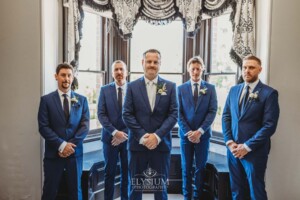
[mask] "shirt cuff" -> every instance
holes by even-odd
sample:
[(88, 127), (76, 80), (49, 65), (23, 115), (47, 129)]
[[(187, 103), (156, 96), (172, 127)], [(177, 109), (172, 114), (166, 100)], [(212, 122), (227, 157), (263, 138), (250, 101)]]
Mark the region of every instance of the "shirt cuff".
[(201, 127), (197, 130), (200, 131), (200, 132), (202, 136), (205, 132)]
[(112, 136), (114, 136), (118, 131), (119, 130), (115, 130), (112, 132)]
[(191, 132), (193, 131), (190, 131), (184, 134), (184, 136), (186, 136)]
[(158, 143), (158, 145), (161, 141), (160, 137), (155, 133), (153, 134), (156, 136)]
[(243, 145), (245, 149), (249, 152), (253, 151), (252, 150), (249, 146), (244, 143)]
[(226, 143), (226, 147), (227, 146), (231, 143), (235, 141), (232, 140), (228, 140)]
[(67, 142), (65, 141), (62, 143), (61, 144), (59, 147), (58, 151), (61, 153), (62, 153), (64, 149), (67, 144)]
[(139, 141), (140, 142), (138, 143), (143, 145), (144, 141), (144, 137), (141, 137)]

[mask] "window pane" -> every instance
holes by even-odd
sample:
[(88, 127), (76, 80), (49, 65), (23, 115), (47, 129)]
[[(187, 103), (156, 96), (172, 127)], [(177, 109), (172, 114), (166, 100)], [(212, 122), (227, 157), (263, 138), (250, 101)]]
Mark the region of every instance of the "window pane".
[(82, 70), (100, 70), (100, 62), (101, 50), (100, 43), (101, 36), (100, 27), (101, 17), (94, 14), (88, 12), (84, 12), (85, 16), (84, 17), (84, 22), (82, 30), (83, 36), (81, 41), (81, 47), (79, 53), (79, 69)]
[(183, 26), (181, 21), (174, 21), (169, 24), (161, 26), (155, 26), (148, 23), (140, 19), (135, 26), (132, 35), (131, 43), (130, 64), (130, 72), (143, 72), (141, 61), (142, 61), (142, 54), (147, 50), (151, 48), (158, 49), (161, 53), (162, 57), (162, 61), (161, 65), (160, 72), (167, 72), (182, 73), (183, 39)]
[(212, 126), (213, 131), (222, 132), (222, 115), (223, 111), (227, 96), (231, 87), (236, 84), (236, 76), (234, 75), (211, 75), (209, 78), (209, 82), (215, 85), (217, 94), (218, 104), (218, 108), (216, 117)]
[(211, 62), (211, 73), (230, 72), (237, 72), (237, 66), (232, 60), (230, 57), (229, 53), (232, 46), (232, 34), (233, 36), (232, 28), (232, 24), (229, 19), (230, 15), (231, 14), (226, 14), (212, 19), (212, 31)]
[(165, 79), (173, 82), (176, 83), (176, 87), (177, 86), (181, 85), (183, 80), (181, 79), (183, 79), (182, 75), (175, 75), (165, 74), (161, 74), (160, 76)]
[(97, 115), (97, 106), (99, 94), (100, 87), (102, 86), (103, 80), (103, 74), (99, 73), (91, 73), (79, 72), (77, 78), (78, 78), (79, 86), (78, 91), (75, 91), (87, 97), (90, 113), (90, 130), (96, 129), (101, 127)]

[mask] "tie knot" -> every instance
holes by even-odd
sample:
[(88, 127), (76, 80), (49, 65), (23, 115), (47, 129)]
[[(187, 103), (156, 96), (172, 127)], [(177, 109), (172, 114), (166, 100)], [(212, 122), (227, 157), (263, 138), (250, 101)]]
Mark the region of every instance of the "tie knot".
[(246, 85), (245, 89), (247, 92), (250, 88), (250, 86), (248, 85)]
[(151, 86), (153, 85), (153, 81), (148, 81), (148, 85)]
[(68, 95), (66, 94), (61, 95), (65, 98), (67, 98)]
[(194, 85), (196, 88), (199, 84), (198, 83), (194, 83)]
[(122, 90), (122, 88), (120, 87), (118, 87), (118, 91), (121, 92)]

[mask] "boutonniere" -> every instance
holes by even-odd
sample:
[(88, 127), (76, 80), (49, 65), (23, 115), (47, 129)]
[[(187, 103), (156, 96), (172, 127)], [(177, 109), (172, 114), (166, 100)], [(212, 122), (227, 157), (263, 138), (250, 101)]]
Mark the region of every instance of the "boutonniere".
[(166, 83), (161, 84), (157, 85), (157, 94), (162, 95), (167, 95)]
[(71, 98), (71, 103), (73, 106), (78, 103), (78, 98), (79, 97), (75, 96)]
[(199, 90), (199, 96), (204, 95), (207, 93), (207, 88), (206, 87)]
[(249, 96), (249, 101), (256, 100), (260, 99), (259, 98), (258, 93), (259, 95), (259, 91), (254, 92), (256, 93), (250, 93)]

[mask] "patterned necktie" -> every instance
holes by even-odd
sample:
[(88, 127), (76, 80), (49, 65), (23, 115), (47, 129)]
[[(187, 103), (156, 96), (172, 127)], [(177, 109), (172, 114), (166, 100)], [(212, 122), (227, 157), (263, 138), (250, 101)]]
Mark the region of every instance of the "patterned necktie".
[(68, 121), (69, 117), (69, 113), (70, 115), (69, 110), (69, 102), (67, 98), (67, 94), (63, 94), (64, 99), (63, 102), (63, 107), (66, 120)]
[(249, 91), (250, 87), (248, 85), (245, 87), (246, 91), (244, 95), (240, 104), (241, 109), (240, 109), (242, 113), (244, 111), (249, 95)]
[(121, 111), (122, 109), (122, 89), (120, 86), (118, 89), (118, 106)]
[(197, 105), (198, 97), (198, 92), (199, 94), (198, 89), (198, 83), (194, 83), (194, 92), (193, 96), (194, 100), (194, 105), (196, 106)]

